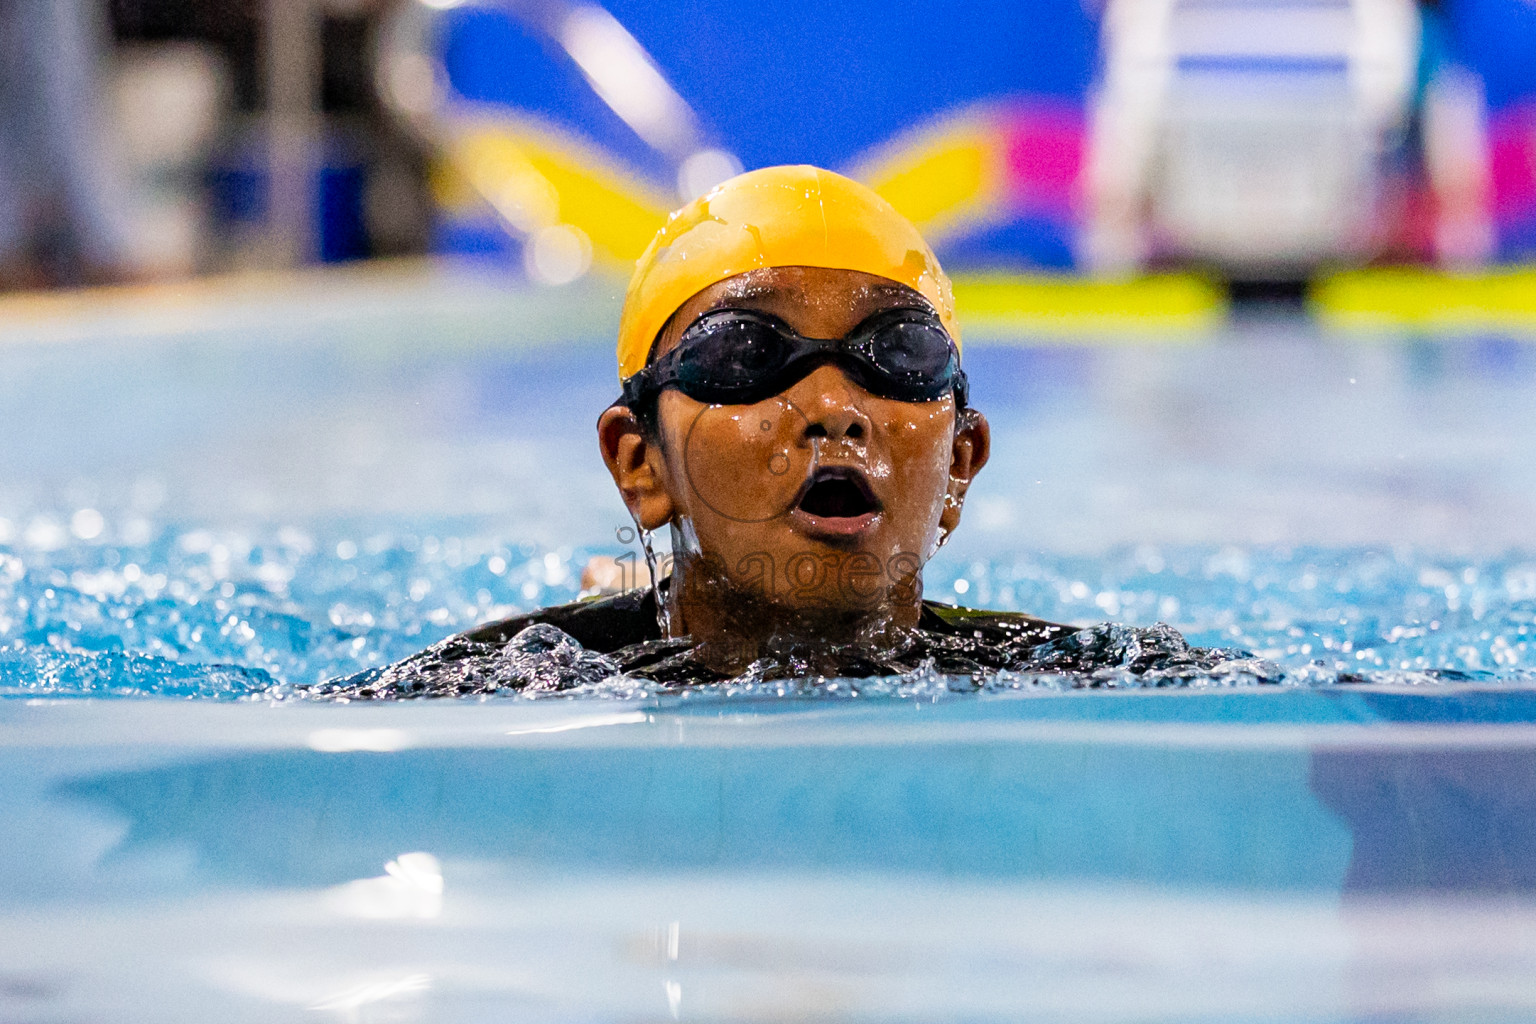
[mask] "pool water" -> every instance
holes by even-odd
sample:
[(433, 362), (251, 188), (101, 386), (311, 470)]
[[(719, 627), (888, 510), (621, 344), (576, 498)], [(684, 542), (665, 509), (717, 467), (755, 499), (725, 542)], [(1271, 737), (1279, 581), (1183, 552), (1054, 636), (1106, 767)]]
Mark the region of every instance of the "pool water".
[(0, 749), (0, 1020), (769, 1020), (1526, 1020), (1536, 1011), (1536, 650), (1536, 462), (1536, 350), (1501, 338), (1334, 338), (1293, 312), (1247, 313), (1208, 339), (1041, 346), (972, 336), (966, 352), (976, 404), (992, 417), (995, 455), (973, 490), (960, 531), (927, 571), (928, 596), (1077, 623), (1171, 624), (1197, 644), (1243, 647), (1279, 666), (1278, 687), (1209, 676), (1175, 689), (1070, 690), (1070, 680), (1006, 679), (977, 693), (927, 675), (881, 682), (670, 695), (610, 686), (598, 698), (338, 705), (273, 696), (398, 659), (471, 624), (574, 597), (588, 556), (626, 554), (629, 521), (596, 455), (592, 423), (617, 391), (606, 334), (617, 307), (612, 288), (521, 293), (464, 272), (417, 270), (0, 312)]
[[(475, 622), (574, 598), (588, 556), (637, 554), (628, 518), (597, 456), (592, 423), (617, 390), (605, 335), (615, 298), (605, 293), (519, 295), (466, 275), (362, 280), (312, 294), (243, 296), (21, 323), (0, 358), (0, 616), (0, 687), (10, 694), (149, 693), (236, 696), (271, 683), (312, 683), (387, 663)], [(1171, 623), (1196, 643), (1245, 647), (1280, 664), (1294, 683), (1328, 682), (1340, 672), (1405, 673), (1440, 667), (1517, 681), (1533, 663), (1528, 634), (1536, 601), (1536, 462), (1536, 352), (1504, 339), (1326, 339), (1296, 316), (1254, 316), (1203, 344), (1028, 347), (973, 338), (967, 352), (977, 403), (993, 420), (996, 453), (973, 490), (964, 524), (927, 573), (928, 596), (1070, 622)]]

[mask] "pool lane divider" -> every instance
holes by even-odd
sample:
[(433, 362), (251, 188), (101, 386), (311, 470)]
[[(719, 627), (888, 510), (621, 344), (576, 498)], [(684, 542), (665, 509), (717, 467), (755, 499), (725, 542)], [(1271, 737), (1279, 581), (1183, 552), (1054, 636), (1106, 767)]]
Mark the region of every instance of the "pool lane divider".
[[(539, 286), (451, 260), (402, 259), (288, 272), (247, 272), (168, 283), (0, 295), (0, 344), (242, 337), (258, 328), (273, 337), (310, 338), (321, 325), (387, 347), (397, 335), (415, 346), (436, 317), (439, 326), (431, 331), (445, 347), (469, 343), (508, 344), (507, 323), (517, 323), (521, 337), (570, 340), (571, 333), (608, 344), (619, 310), (623, 282), (601, 271), (571, 286)], [(1116, 279), (1028, 273), (958, 274), (954, 283), (966, 340), (1025, 345), (1188, 344), (1211, 339), (1227, 319), (1228, 306), (1220, 284), (1193, 274), (1172, 274)]]
[[(0, 344), (110, 340), (128, 343), (180, 337), (245, 336), (255, 324), (272, 336), (310, 337), (321, 323), (387, 349), (394, 338), (417, 345), (424, 325), (438, 316), (445, 328), (434, 332), (444, 344), (508, 344), (506, 322), (516, 320), (524, 337), (570, 340), (572, 332), (606, 344), (617, 315), (623, 286), (612, 274), (596, 273), (576, 285), (541, 287), (449, 260), (409, 259), (271, 273), (243, 273), (156, 284), (0, 295)], [(1226, 336), (1233, 308), (1226, 288), (1216, 279), (1192, 273), (1168, 273), (1118, 278), (1012, 271), (956, 273), (954, 285), (962, 330), (969, 342), (1032, 346), (1183, 345), (1207, 343)], [(1459, 273), (1412, 267), (1353, 269), (1318, 278), (1308, 289), (1305, 312), (1336, 339), (1365, 341), (1498, 335), (1536, 340), (1536, 269), (1535, 265)]]
[(1421, 267), (1380, 267), (1344, 271), (1319, 278), (1312, 286), (1308, 297), (1311, 314), (1327, 329), (1347, 335), (1395, 339), (1405, 333), (1436, 338), (1493, 334), (1536, 340), (1536, 266), (1510, 266), (1461, 272)]
[(953, 284), (961, 326), (968, 339), (1035, 344), (1197, 343), (1208, 340), (1227, 321), (1229, 306), (1226, 290), (1216, 281), (1196, 274), (1175, 273), (1119, 278), (1020, 273), (955, 274)]

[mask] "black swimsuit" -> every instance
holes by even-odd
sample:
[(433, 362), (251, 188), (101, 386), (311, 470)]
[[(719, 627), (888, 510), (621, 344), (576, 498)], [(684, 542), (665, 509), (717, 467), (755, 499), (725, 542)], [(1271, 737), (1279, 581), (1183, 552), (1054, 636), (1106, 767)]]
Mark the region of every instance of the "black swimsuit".
[[(526, 627), (542, 622), (557, 627), (588, 649), (610, 655), (629, 647), (662, 640), (653, 592), (647, 588), (630, 591), (616, 596), (577, 601), (486, 624), (461, 634), (465, 640), (501, 646)], [(1060, 625), (1019, 613), (996, 612), (948, 606), (924, 600), (917, 630), (939, 636), (958, 637), (990, 644), (1026, 642), (1032, 646), (1075, 631), (1076, 627)]]
[[(446, 639), (394, 665), (306, 688), (310, 696), (353, 699), (384, 699), (566, 690), (622, 675), (669, 687), (708, 685), (732, 678), (697, 660), (692, 638), (664, 638), (658, 625), (655, 596), (647, 589), (560, 605), (484, 625)], [(755, 679), (896, 677), (923, 670), (979, 681), (1003, 671), (1082, 677), (1076, 685), (1114, 685), (1113, 677), (1128, 673), (1157, 686), (1177, 682), (1235, 659), (1252, 659), (1245, 651), (1191, 648), (1178, 632), (1164, 625), (1141, 628), (1107, 624), (1081, 629), (1022, 614), (961, 608), (924, 600), (917, 626), (882, 637), (881, 643), (793, 643), (774, 646), (749, 670)]]

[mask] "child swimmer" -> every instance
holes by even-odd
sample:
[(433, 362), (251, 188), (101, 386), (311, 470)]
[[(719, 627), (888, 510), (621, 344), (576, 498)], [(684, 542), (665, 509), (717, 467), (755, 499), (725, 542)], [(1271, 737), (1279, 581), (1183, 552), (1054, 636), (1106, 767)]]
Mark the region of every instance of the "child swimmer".
[[(901, 675), (929, 662), (941, 673), (978, 676), (995, 670), (1083, 671), (1106, 659), (1125, 665), (1125, 644), (1024, 615), (950, 607), (922, 599), (922, 568), (959, 524), (969, 485), (988, 460), (991, 433), (984, 415), (969, 405), (950, 284), (916, 228), (873, 191), (843, 176), (801, 165), (740, 174), (672, 215), (640, 259), (626, 296), (616, 346), (623, 394), (597, 421), (599, 448), (625, 504), (641, 531), (671, 529), (673, 569), (657, 586), (551, 608), (479, 627), (385, 670), (320, 688), (329, 694), (384, 697), (562, 688), (614, 669), (669, 685), (720, 681), (750, 670), (758, 677)], [(1165, 626), (1153, 647), (1169, 668), (1208, 669), (1240, 652), (1194, 650)]]

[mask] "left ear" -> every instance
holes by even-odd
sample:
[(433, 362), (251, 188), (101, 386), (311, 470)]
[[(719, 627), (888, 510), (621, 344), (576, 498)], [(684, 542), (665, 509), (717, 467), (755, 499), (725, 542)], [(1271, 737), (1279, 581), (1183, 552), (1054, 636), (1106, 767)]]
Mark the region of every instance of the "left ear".
[(980, 411), (968, 408), (957, 413), (957, 422), (952, 447), (946, 494), (939, 524), (941, 537), (948, 537), (959, 524), (967, 490), (975, 476), (988, 461), (990, 454), (990, 427), (985, 417)]

